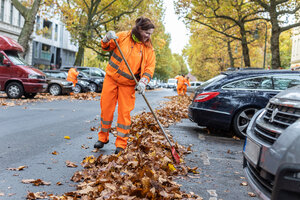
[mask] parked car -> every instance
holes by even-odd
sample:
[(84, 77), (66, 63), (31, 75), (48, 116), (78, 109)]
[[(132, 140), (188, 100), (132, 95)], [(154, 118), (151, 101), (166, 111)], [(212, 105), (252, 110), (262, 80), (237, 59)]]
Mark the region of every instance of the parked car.
[(176, 88), (177, 86), (177, 80), (172, 78), (170, 79), (168, 79), (167, 86), (167, 88)]
[(262, 110), (254, 115), (247, 130), (247, 140), (246, 138), (243, 152), (244, 158), (243, 166), (245, 174), (249, 184), (260, 197), (265, 200), (273, 199), (274, 200), (300, 200), (300, 119), (300, 85), (286, 90), (278, 94), (270, 100), (267, 106)]
[(187, 86), (187, 92), (195, 92), (196, 88), (200, 86), (202, 83), (203, 82), (197, 81), (192, 81), (191, 83), (190, 81), (190, 86)]
[(155, 80), (150, 80), (150, 82), (146, 85), (146, 89), (149, 90), (154, 89), (158, 86), (157, 85)]
[(73, 83), (69, 81), (66, 80), (66, 77), (65, 72), (50, 70), (45, 70), (43, 71), (46, 76), (46, 79), (48, 84), (47, 93), (48, 91), (51, 95), (55, 96), (63, 94), (70, 94), (73, 90)]
[[(106, 72), (103, 70), (99, 68), (91, 67), (83, 67), (79, 66), (81, 67), (77, 67), (77, 70), (81, 72), (84, 72), (86, 76), (82, 77), (79, 77), (80, 79), (91, 82), (89, 88), (90, 86), (91, 91), (100, 92), (102, 91), (103, 83)], [(67, 71), (72, 67), (68, 66), (65, 66), (60, 69), (66, 71)]]
[[(75, 88), (73, 88), (74, 92), (74, 93), (78, 93), (85, 92), (89, 91), (89, 82), (84, 80), (78, 79), (78, 81), (76, 85), (75, 84)], [(44, 73), (46, 73), (48, 77), (56, 78), (60, 78), (66, 80), (67, 78), (67, 72), (58, 70), (45, 70)]]
[(9, 99), (10, 98), (20, 98), (24, 95), (27, 98), (34, 98), (37, 93), (42, 92), (46, 90), (47, 86), (46, 80), (44, 74), (39, 70), (26, 64), (24, 60), (20, 57), (19, 57), (18, 53), (23, 52), (22, 46), (15, 41), (9, 38), (4, 36), (0, 36), (0, 91), (5, 91)]
[(265, 107), (270, 98), (271, 98), (281, 91), (298, 84), (300, 84), (300, 71), (282, 70), (255, 70), (251, 71), (245, 70), (241, 71), (230, 71), (224, 72), (217, 76), (205, 82), (199, 87), (196, 89), (194, 98), (191, 105), (189, 107), (189, 118), (201, 126), (206, 126), (210, 131), (223, 130), (233, 130), (236, 135), (242, 138), (244, 138), (246, 134), (246, 130), (253, 115), (261, 108)]

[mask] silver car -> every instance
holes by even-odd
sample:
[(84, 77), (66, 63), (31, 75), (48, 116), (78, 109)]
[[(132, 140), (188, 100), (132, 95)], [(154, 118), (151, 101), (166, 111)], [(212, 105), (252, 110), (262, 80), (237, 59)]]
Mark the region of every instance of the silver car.
[(271, 99), (265, 109), (261, 110), (255, 114), (250, 123), (247, 130), (247, 138), (245, 142), (243, 153), (244, 157), (244, 163), (243, 165), (244, 171), (250, 185), (261, 198), (265, 200), (286, 200), (300, 200), (300, 86), (296, 86), (280, 93)]

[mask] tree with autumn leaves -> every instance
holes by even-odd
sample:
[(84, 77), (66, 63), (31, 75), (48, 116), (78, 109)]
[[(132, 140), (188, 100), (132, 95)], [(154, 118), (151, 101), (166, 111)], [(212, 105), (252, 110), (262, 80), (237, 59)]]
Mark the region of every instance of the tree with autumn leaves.
[[(250, 55), (254, 53), (249, 52), (249, 45), (258, 47), (258, 44), (251, 45), (255, 42), (253, 37), (258, 28), (258, 24), (263, 21), (265, 21), (267, 25), (267, 30), (271, 32), (271, 39), (270, 43), (271, 47), (272, 61), (272, 68), (276, 69), (281, 67), (279, 50), (280, 44), (279, 35), (284, 32), (300, 25), (300, 24), (293, 21), (286, 22), (282, 21), (283, 17), (288, 15), (295, 16), (295, 13), (299, 10), (300, 4), (299, 0), (253, 0), (249, 1), (243, 0), (230, 0), (226, 1), (210, 0), (179, 0), (176, 5), (177, 12), (181, 17), (185, 19), (186, 24), (190, 27), (195, 27), (195, 24), (199, 24), (201, 28), (205, 27), (214, 31), (214, 35), (219, 38), (221, 34), (228, 47), (228, 42), (239, 41), (241, 45), (243, 61), (246, 67), (253, 66), (250, 61), (257, 59)], [(228, 51), (228, 55), (232, 56), (232, 51)], [(195, 56), (190, 54), (186, 56)], [(228, 39), (224, 39), (225, 36)], [(253, 50), (256, 51), (255, 47)]]

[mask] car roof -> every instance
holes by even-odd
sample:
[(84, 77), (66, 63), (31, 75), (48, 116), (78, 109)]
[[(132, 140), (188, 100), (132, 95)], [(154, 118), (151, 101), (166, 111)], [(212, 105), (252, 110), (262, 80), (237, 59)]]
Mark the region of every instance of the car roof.
[(54, 70), (41, 70), (44, 72), (51, 72), (60, 73), (64, 73), (66, 71)]
[(300, 71), (285, 70), (243, 70), (241, 71), (229, 71), (221, 72), (221, 74), (224, 74), (230, 76), (243, 76), (254, 75), (258, 75), (267, 74), (265, 75), (272, 74), (280, 74), (289, 73), (300, 74)]

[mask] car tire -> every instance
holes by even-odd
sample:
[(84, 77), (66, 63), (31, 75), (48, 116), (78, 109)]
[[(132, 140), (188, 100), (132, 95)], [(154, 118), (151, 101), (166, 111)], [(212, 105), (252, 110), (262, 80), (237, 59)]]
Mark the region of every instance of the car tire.
[(25, 98), (32, 99), (36, 96), (37, 93), (26, 93), (24, 94)]
[(90, 92), (96, 92), (97, 90), (97, 85), (95, 83), (91, 83), (89, 84)]
[(21, 84), (17, 82), (12, 82), (8, 84), (6, 88), (6, 93), (8, 97), (8, 98), (12, 99), (16, 99), (21, 98), (24, 93), (24, 90), (22, 84)]
[(74, 93), (77, 93), (75, 94), (82, 92), (82, 87), (80, 85), (76, 84), (74, 91)]
[(248, 107), (240, 110), (236, 113), (233, 119), (233, 128), (235, 135), (239, 137), (240, 138), (244, 139), (247, 135), (246, 131), (248, 126), (250, 122), (250, 121), (254, 115), (259, 109), (254, 107)]
[(61, 94), (62, 90), (60, 85), (56, 84), (53, 84), (49, 86), (49, 93), (54, 96), (57, 96)]

